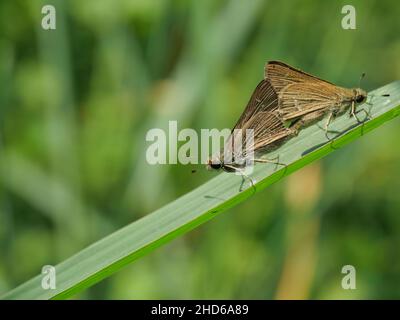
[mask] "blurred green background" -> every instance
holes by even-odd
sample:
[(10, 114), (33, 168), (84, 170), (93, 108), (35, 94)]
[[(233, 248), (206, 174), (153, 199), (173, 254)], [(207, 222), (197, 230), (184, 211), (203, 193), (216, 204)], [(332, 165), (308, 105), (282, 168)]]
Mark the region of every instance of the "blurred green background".
[[(233, 0), (228, 1), (138, 0), (56, 1), (0, 0), (0, 295), (39, 273), (43, 265), (58, 263), (86, 246), (186, 193), (216, 175), (199, 166), (168, 165), (150, 166), (145, 162), (145, 132), (154, 127), (167, 128), (169, 120), (178, 120), (180, 128), (229, 128), (235, 123), (255, 87), (262, 78), (264, 63), (269, 60), (281, 60), (342, 86), (357, 87), (360, 73), (367, 73), (361, 87), (370, 90), (400, 78), (400, 1), (291, 1)], [(99, 298), (103, 299), (276, 298), (317, 299), (400, 298), (400, 150), (398, 146), (400, 123), (397, 119), (316, 163), (283, 180), (186, 235), (171, 242), (75, 297), (81, 299)], [(41, 26), (43, 4), (53, 4), (57, 11), (57, 30), (44, 31)], [(357, 269), (357, 290), (343, 290), (341, 268), (349, 263)], [(356, 7), (357, 30), (343, 30), (341, 9), (347, 3)], [(190, 174), (193, 168), (199, 169), (197, 175)]]

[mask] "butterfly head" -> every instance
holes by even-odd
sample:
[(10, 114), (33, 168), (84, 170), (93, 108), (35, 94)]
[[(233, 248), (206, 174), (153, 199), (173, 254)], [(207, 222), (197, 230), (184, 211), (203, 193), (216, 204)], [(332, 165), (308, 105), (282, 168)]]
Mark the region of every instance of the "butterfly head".
[(354, 88), (356, 89), (353, 89), (353, 101), (354, 101), (359, 104), (365, 102), (367, 98), (367, 92), (362, 89), (358, 88)]
[(210, 158), (209, 158), (206, 165), (206, 169), (209, 170), (217, 170), (221, 169), (223, 165), (218, 157), (212, 157)]

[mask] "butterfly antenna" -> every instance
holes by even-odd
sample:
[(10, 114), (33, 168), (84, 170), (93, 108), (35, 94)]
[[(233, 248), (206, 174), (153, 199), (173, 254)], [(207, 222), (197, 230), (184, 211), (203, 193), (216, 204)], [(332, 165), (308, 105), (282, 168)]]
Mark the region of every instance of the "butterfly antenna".
[(366, 73), (362, 73), (359, 79), (359, 88), (361, 88), (361, 83), (362, 79), (366, 76)]

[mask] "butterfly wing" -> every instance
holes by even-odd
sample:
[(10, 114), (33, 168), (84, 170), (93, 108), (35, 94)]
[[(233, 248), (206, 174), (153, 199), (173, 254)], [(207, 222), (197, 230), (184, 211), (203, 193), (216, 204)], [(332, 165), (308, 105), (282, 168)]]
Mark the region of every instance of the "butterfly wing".
[[(242, 158), (246, 157), (246, 152), (244, 149), (255, 152), (262, 151), (269, 151), (275, 148), (283, 142), (289, 135), (292, 131), (285, 127), (278, 114), (278, 102), (277, 95), (268, 80), (263, 80), (258, 85), (254, 91), (242, 115), (232, 131), (232, 133), (225, 146), (225, 150), (232, 153), (235, 158)], [(253, 131), (252, 139), (246, 134), (248, 129)]]
[(257, 86), (252, 95), (244, 111), (239, 119), (233, 129), (239, 129), (243, 127), (245, 123), (249, 121), (253, 116), (259, 112), (262, 112), (266, 110), (272, 110), (277, 109), (277, 95), (271, 85), (269, 81), (263, 79)]
[(297, 69), (279, 61), (271, 61), (266, 64), (264, 71), (264, 78), (270, 81), (275, 91), (278, 93), (285, 87), (290, 84), (296, 83), (309, 82), (315, 82), (320, 83), (326, 85), (330, 85), (334, 86), (334, 84)]
[(278, 96), (278, 102), (279, 114), (284, 122), (295, 120), (306, 116), (308, 121), (312, 122), (308, 119), (318, 120), (328, 113), (334, 111), (338, 110), (343, 102), (343, 97), (349, 95), (349, 90), (344, 88), (339, 87), (329, 82), (297, 69), (279, 61), (269, 61), (265, 67), (265, 79), (269, 80)]
[(342, 102), (343, 88), (337, 87), (331, 88), (331, 85), (327, 86), (311, 82), (309, 83), (295, 83), (288, 85), (279, 92), (278, 98), (279, 114), (282, 118), (283, 121), (290, 121), (298, 119), (312, 113), (320, 115), (321, 117), (340, 108)]
[[(275, 111), (268, 110), (268, 111), (259, 112), (255, 115), (247, 122), (243, 128), (244, 130), (249, 129), (253, 129), (254, 135), (254, 139), (250, 146), (254, 153), (261, 152), (267, 152), (271, 151), (282, 144), (284, 142), (292, 136), (292, 131), (284, 126), (281, 120)], [(246, 143), (249, 143), (248, 138)]]

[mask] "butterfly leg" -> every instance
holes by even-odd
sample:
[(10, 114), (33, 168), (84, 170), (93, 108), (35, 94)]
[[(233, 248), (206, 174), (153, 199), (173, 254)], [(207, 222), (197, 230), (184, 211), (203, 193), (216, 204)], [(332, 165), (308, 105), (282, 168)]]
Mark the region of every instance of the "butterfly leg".
[[(233, 169), (233, 172), (239, 172), (242, 178), (242, 181), (239, 189), (240, 193), (243, 189), (243, 185), (246, 177), (250, 182), (251, 186), (254, 190), (254, 192), (256, 192), (256, 188), (253, 180), (250, 176), (246, 175), (243, 170), (236, 168), (236, 167), (225, 164), (225, 168), (226, 167), (230, 169)], [(230, 172), (232, 172), (231, 170)]]
[(254, 191), (255, 194), (256, 190), (255, 184), (252, 178), (244, 173), (244, 172), (240, 170), (241, 171), (239, 171), (242, 177), (242, 183), (241, 183), (239, 191), (241, 192), (243, 189), (243, 185), (245, 181), (245, 177), (246, 178), (250, 181), (250, 184)]
[(357, 121), (358, 123), (362, 123), (362, 122), (357, 116), (355, 105), (355, 102), (353, 101), (352, 100), (350, 115), (354, 117)]
[[(274, 158), (270, 159), (262, 158), (254, 159), (254, 162), (263, 163), (272, 163), (276, 164), (277, 163), (277, 159), (279, 161), (279, 155)], [(278, 164), (280, 163), (278, 162)]]
[(372, 117), (370, 113), (365, 109), (363, 108), (359, 110), (355, 113), (357, 114), (361, 112), (364, 112), (366, 116), (364, 120), (361, 122), (363, 122), (368, 119), (371, 119)]
[(243, 175), (241, 175), (242, 179), (239, 189), (239, 193), (240, 192), (243, 190), (243, 186), (245, 181), (245, 179)]
[(335, 111), (333, 111), (329, 113), (327, 120), (324, 126), (325, 133), (325, 137), (326, 137), (328, 141), (334, 141), (334, 139), (329, 137), (329, 133), (338, 133), (337, 131), (329, 130), (329, 126), (332, 122), (332, 120), (336, 118), (337, 112)]
[(280, 163), (279, 160), (279, 156), (278, 154), (275, 158), (271, 159), (264, 159), (258, 158), (260, 159), (256, 159), (252, 160), (255, 162), (262, 163), (272, 163), (276, 165), (275, 170), (276, 170), (278, 165), (284, 166), (286, 169), (287, 165), (283, 163)]
[[(351, 116), (355, 117), (356, 121), (357, 119), (358, 124), (362, 123), (361, 131), (361, 135), (363, 135), (364, 123), (366, 120), (371, 118), (370, 114), (364, 109), (362, 109), (356, 112), (355, 109), (355, 104), (353, 100), (351, 108)], [(366, 113), (366, 118), (364, 120), (360, 120), (357, 116), (357, 113), (363, 111)]]
[(294, 127), (288, 128), (289, 132), (289, 136), (292, 137), (294, 137), (298, 135), (300, 131), (300, 128), (296, 126), (292, 126)]
[(365, 119), (360, 122), (361, 121), (357, 121), (362, 124), (361, 129), (361, 135), (365, 134), (364, 133), (364, 127), (365, 121), (371, 119), (372, 117), (368, 111), (363, 108), (363, 109), (357, 111), (356, 113), (363, 112), (366, 114)]
[(330, 140), (328, 136), (328, 131), (329, 131), (328, 129), (331, 122), (334, 117), (334, 112), (331, 112), (329, 115), (324, 127), (325, 131), (325, 136), (326, 136), (328, 140)]
[(376, 95), (372, 94), (367, 95), (371, 98), (369, 100), (371, 101), (367, 101), (364, 103), (371, 105), (373, 105), (373, 102), (372, 102), (375, 97), (375, 96)]
[(371, 101), (367, 102), (369, 101), (365, 102), (365, 104), (368, 104), (370, 106), (374, 105), (373, 104)]

